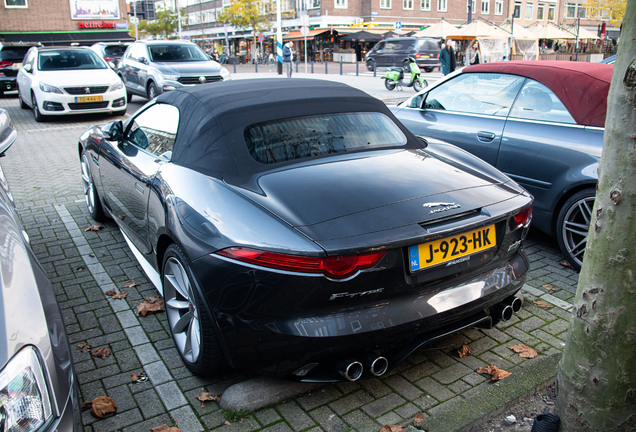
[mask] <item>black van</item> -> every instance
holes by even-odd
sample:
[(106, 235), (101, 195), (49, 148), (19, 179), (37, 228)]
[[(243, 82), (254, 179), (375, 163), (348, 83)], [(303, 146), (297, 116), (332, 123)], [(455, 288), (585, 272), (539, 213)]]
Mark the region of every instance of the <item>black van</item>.
[(431, 72), (436, 67), (440, 67), (439, 54), (441, 47), (441, 43), (434, 39), (426, 38), (400, 37), (402, 38), (392, 38), (380, 41), (366, 55), (365, 59), (368, 70), (373, 71), (375, 67), (381, 67), (402, 66), (408, 73), (409, 69), (408, 62), (408, 57), (414, 57), (419, 67), (424, 68), (426, 72)]

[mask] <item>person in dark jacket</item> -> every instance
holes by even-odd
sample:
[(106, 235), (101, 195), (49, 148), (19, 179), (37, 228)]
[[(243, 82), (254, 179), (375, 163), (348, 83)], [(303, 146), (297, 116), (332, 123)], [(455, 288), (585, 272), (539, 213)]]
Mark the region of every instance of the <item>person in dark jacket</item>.
[(455, 53), (452, 46), (452, 40), (447, 39), (445, 44), (440, 51), (439, 57), (442, 68), (442, 72), (444, 76), (452, 72), (456, 69), (456, 62)]
[(287, 78), (291, 78), (292, 74), (293, 64), (292, 65), (294, 52), (293, 47), (293, 43), (290, 41), (285, 44), (283, 48), (283, 60), (285, 64), (287, 72)]

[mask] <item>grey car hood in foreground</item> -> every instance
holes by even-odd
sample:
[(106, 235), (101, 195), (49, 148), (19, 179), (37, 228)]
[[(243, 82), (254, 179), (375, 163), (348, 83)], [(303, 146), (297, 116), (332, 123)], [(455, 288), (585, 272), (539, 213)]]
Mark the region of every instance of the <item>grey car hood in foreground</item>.
[(153, 62), (152, 64), (163, 73), (169, 74), (190, 75), (206, 75), (220, 73), (221, 67), (219, 64), (213, 61), (191, 61), (189, 62)]
[(313, 162), (265, 172), (250, 181), (250, 186), (241, 187), (235, 184), (234, 188), (270, 211), (312, 239), (324, 245), (328, 241), (346, 237), (351, 238), (371, 233), (381, 238), (380, 232), (415, 225), (420, 235), (424, 234), (418, 224), (484, 207), (514, 198), (524, 192), (513, 182), (496, 179), (478, 171), (459, 169), (460, 165), (447, 163), (422, 151), (399, 151), (370, 152), (328, 158), (328, 163)]

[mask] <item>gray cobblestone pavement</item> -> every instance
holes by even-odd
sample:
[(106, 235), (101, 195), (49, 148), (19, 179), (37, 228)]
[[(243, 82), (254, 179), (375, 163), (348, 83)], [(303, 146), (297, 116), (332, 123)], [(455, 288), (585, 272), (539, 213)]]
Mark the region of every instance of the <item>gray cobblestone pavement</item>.
[[(428, 419), (466, 405), (461, 403), (504, 385), (506, 380), (494, 385), (475, 372), (478, 367), (494, 364), (516, 375), (522, 374), (535, 361), (520, 358), (507, 347), (521, 342), (534, 347), (542, 359), (559, 353), (563, 347), (578, 276), (576, 272), (559, 264), (563, 260), (554, 241), (532, 230), (525, 246), (532, 264), (524, 290), (524, 309), (510, 320), (490, 330), (469, 329), (423, 348), (384, 377), (350, 383), (329, 384), (252, 413), (224, 412), (215, 401), (202, 403), (195, 398), (203, 391), (219, 396), (230, 386), (254, 376), (239, 370), (209, 379), (194, 377), (182, 364), (171, 338), (165, 313), (141, 317), (136, 314), (135, 305), (157, 293), (138, 264), (112, 220), (100, 232), (84, 231), (95, 222), (88, 216), (81, 187), (77, 139), (89, 124), (108, 121), (109, 117), (69, 117), (46, 123), (35, 123), (31, 112), (19, 109), (16, 95), (8, 94), (0, 100), (0, 107), (8, 110), (19, 131), (18, 140), (0, 161), (34, 251), (50, 277), (63, 312), (74, 353), (74, 359), (83, 402), (104, 394), (117, 402), (117, 414), (105, 419), (93, 418), (88, 411), (82, 412), (86, 431), (147, 431), (163, 424), (176, 425), (184, 431), (352, 431), (377, 432), (385, 424), (406, 424), (420, 412)], [(81, 343), (110, 348), (113, 354), (104, 360), (74, 348)], [(465, 341), (475, 355), (459, 358), (456, 351)], [(104, 293), (109, 290), (129, 292), (127, 299), (114, 300)], [(150, 378), (146, 382), (132, 383), (129, 374), (143, 372)], [(542, 308), (532, 304), (538, 298), (552, 307)], [(131, 278), (140, 285), (128, 288), (123, 287)], [(234, 420), (239, 414), (245, 414), (242, 420)]]

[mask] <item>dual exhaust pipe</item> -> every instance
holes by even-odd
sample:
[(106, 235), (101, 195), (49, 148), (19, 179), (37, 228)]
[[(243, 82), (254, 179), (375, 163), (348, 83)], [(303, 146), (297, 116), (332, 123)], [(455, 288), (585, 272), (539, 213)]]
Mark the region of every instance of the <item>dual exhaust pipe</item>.
[(371, 375), (378, 377), (387, 372), (388, 368), (388, 361), (385, 357), (372, 354), (373, 353), (365, 353), (359, 357), (360, 361), (353, 359), (346, 359), (339, 361), (336, 365), (337, 370), (343, 377), (349, 381), (356, 381), (361, 377), (365, 369), (370, 371)]
[(522, 301), (517, 297), (509, 297), (509, 298), (498, 304), (494, 306), (492, 312), (493, 318), (504, 321), (509, 321), (512, 317), (513, 313), (516, 313), (520, 311), (522, 307)]

